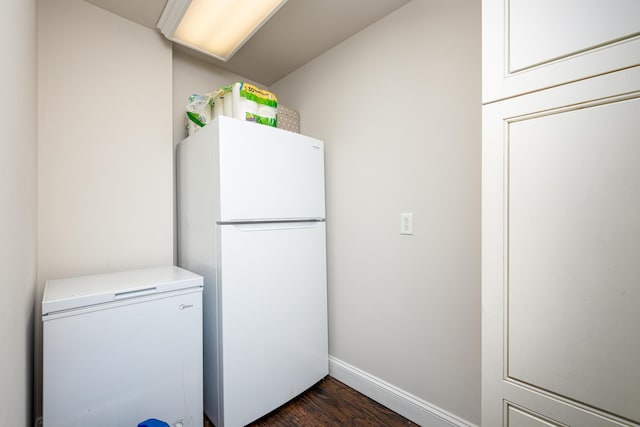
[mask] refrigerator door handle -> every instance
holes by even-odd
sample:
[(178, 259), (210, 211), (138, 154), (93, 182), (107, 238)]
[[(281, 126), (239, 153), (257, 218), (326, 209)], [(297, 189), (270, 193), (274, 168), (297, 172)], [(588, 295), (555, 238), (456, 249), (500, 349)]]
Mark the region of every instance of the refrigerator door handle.
[(262, 222), (221, 224), (224, 225), (229, 225), (233, 226), (240, 231), (246, 232), (267, 231), (314, 228), (318, 226), (319, 221), (315, 220), (307, 220), (303, 221), (277, 222)]

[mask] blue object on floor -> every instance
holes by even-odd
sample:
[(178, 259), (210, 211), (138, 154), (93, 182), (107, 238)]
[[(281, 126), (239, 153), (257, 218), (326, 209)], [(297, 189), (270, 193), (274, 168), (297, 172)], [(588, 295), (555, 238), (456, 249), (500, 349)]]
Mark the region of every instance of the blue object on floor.
[(138, 427), (171, 427), (165, 422), (152, 418), (144, 421), (138, 424)]

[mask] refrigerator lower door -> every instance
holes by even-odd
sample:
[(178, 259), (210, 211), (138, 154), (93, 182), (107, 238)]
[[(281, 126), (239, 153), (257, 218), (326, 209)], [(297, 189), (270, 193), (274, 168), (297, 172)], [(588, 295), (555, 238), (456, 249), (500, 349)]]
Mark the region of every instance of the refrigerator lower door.
[(97, 427), (134, 426), (149, 418), (161, 419), (173, 425), (188, 427), (202, 427), (202, 288), (199, 287), (60, 312), (49, 316), (43, 323), (43, 425), (47, 427)]
[(328, 359), (325, 222), (294, 222), (280, 224), (220, 225), (220, 258), (219, 315), (222, 349), (223, 425), (227, 427), (242, 426), (266, 414), (305, 390), (328, 374)]

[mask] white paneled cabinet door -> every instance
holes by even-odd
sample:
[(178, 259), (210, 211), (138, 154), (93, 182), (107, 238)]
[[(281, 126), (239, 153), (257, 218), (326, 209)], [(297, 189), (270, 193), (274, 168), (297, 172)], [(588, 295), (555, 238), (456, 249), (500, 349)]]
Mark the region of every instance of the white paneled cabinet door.
[(483, 102), (490, 102), (619, 70), (640, 64), (640, 0), (483, 0)]
[(482, 272), (483, 338), (482, 425), (519, 427), (566, 426), (582, 427), (640, 426), (640, 198), (640, 0), (585, 1), (581, 0), (483, 0), (483, 151)]
[(483, 106), (483, 407), (482, 426), (487, 427), (583, 426), (587, 427), (640, 426), (640, 66)]

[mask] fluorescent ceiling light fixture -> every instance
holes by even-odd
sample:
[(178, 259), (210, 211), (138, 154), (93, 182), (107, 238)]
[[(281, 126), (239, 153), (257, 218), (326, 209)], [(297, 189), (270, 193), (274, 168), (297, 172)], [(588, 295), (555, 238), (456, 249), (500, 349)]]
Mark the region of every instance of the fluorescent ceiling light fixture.
[(222, 60), (226, 61), (267, 21), (282, 7), (287, 0), (168, 0), (164, 10), (158, 22), (158, 27), (168, 39)]

